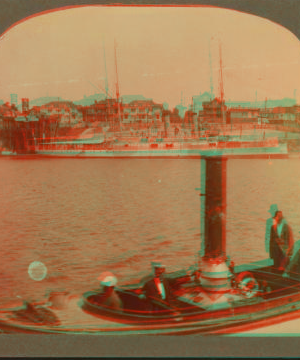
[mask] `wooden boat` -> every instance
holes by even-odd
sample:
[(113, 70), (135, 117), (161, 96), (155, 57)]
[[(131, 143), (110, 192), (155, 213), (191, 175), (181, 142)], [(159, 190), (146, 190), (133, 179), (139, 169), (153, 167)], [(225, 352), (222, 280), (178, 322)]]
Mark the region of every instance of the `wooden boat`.
[[(27, 302), (17, 308), (7, 309), (2, 309), (0, 313), (0, 327), (3, 333), (52, 333), (119, 335), (137, 334), (142, 335), (178, 335), (199, 333), (204, 335), (211, 334), (227, 334), (239, 332), (284, 321), (300, 316), (300, 276), (295, 274), (288, 278), (283, 278), (281, 273), (270, 266), (264, 266), (251, 271), (243, 271), (236, 274), (234, 279), (240, 279), (228, 294), (220, 301), (214, 301), (212, 306), (203, 306), (205, 295), (205, 291), (189, 276), (180, 272), (169, 274), (169, 280), (177, 299), (172, 304), (172, 308), (168, 309), (162, 304), (161, 309), (151, 312), (147, 310), (147, 303), (144, 299), (140, 299), (141, 288), (139, 284), (120, 287), (117, 292), (124, 304), (123, 311), (115, 310), (99, 303), (99, 293), (95, 291), (89, 291), (81, 296), (69, 296), (65, 294), (66, 306), (59, 309), (50, 303), (38, 304), (31, 304)], [(245, 287), (245, 280), (252, 281), (255, 286)]]

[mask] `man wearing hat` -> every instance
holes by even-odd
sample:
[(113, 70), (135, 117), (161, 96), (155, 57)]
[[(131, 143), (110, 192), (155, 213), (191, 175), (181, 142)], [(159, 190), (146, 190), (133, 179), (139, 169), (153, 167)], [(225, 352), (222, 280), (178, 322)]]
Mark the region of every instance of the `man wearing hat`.
[(143, 289), (144, 296), (149, 300), (149, 307), (152, 311), (155, 310), (160, 310), (163, 308), (156, 304), (158, 304), (170, 306), (171, 301), (172, 302), (173, 298), (168, 280), (164, 276), (165, 270), (165, 266), (161, 262), (157, 261), (152, 261), (152, 266), (154, 274), (148, 281), (144, 284)]
[(280, 270), (284, 270), (287, 265), (288, 265), (289, 259), (293, 252), (294, 241), (293, 238), (292, 230), (283, 217), (282, 211), (277, 211), (274, 218), (275, 222), (271, 229), (270, 244), (270, 256), (274, 261), (274, 267)]
[(271, 228), (275, 223), (275, 219), (274, 219), (276, 211), (278, 211), (278, 207), (277, 204), (271, 204), (270, 207), (271, 208), (267, 211), (270, 213), (271, 217), (267, 219), (266, 223), (265, 240), (265, 249), (268, 254), (269, 252), (269, 254), (271, 258), (270, 245)]

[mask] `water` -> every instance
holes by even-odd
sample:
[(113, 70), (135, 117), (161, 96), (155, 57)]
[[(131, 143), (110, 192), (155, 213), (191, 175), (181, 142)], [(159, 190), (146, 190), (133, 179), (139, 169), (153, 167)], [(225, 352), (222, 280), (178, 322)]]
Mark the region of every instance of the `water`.
[[(50, 290), (67, 290), (74, 294), (98, 287), (97, 277), (104, 271), (114, 271), (121, 285), (139, 279), (151, 271), (150, 260), (163, 258), (168, 270), (186, 268), (195, 262), (197, 252), (200, 248), (200, 195), (196, 190), (200, 185), (200, 160), (186, 160), (90, 159), (40, 159), (0, 158), (0, 226), (1, 252), (0, 273), (0, 304), (11, 302), (18, 296), (28, 299), (42, 300)], [(300, 174), (299, 159), (279, 160), (229, 160), (227, 166), (227, 252), (236, 264), (265, 259), (267, 255), (264, 242), (266, 221), (270, 204), (277, 203), (292, 227), (296, 238), (299, 234), (300, 226), (298, 219), (300, 214)], [(34, 261), (42, 261), (49, 272), (43, 281), (33, 281), (28, 274), (28, 266)]]

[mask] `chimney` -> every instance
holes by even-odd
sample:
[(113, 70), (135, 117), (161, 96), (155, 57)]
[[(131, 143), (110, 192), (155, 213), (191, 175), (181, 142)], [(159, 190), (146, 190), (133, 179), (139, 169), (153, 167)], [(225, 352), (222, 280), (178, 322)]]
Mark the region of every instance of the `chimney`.
[(27, 98), (22, 98), (22, 112), (25, 113), (29, 111), (29, 99)]

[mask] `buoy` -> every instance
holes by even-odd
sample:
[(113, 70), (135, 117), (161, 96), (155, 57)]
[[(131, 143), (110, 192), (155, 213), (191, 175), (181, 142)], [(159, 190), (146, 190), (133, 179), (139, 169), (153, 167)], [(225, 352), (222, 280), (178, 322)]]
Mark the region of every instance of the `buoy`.
[(254, 297), (258, 293), (259, 289), (259, 285), (253, 274), (247, 271), (246, 271), (237, 275), (235, 279), (237, 286), (237, 287), (245, 297), (250, 298)]

